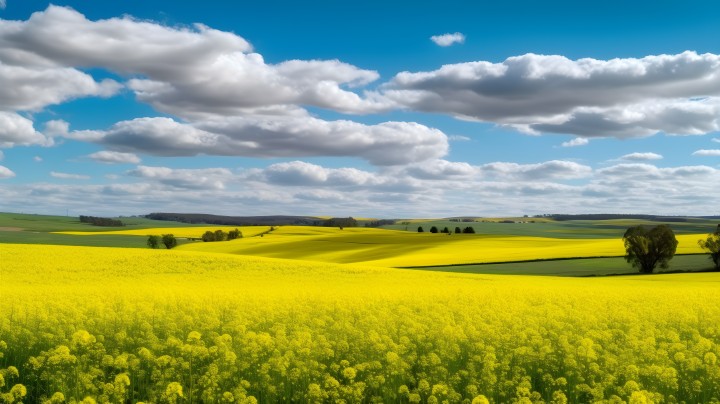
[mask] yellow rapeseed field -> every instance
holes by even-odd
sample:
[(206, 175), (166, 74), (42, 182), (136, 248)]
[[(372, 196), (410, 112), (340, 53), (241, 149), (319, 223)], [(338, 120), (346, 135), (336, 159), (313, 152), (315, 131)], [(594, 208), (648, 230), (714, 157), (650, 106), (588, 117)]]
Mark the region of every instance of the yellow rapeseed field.
[(42, 403), (112, 402), (179, 403), (273, 403), (277, 402), (534, 403), (598, 402), (617, 403), (705, 403), (720, 400), (720, 273), (633, 276), (588, 279), (543, 277), (467, 275), (295, 261), (176, 250), (155, 250), (0, 244), (0, 401)]
[[(249, 238), (223, 243), (203, 243), (187, 244), (180, 247), (185, 250), (307, 260), (337, 263), (361, 263), (367, 265), (392, 267), (413, 266), (425, 266), (516, 261), (543, 259), (608, 256), (622, 256), (625, 252), (622, 240), (618, 238), (610, 239), (563, 239), (557, 238), (458, 234), (451, 235), (422, 233), (366, 228), (347, 228), (343, 229), (320, 227), (284, 226), (262, 237)], [(707, 235), (678, 235), (678, 254), (701, 253), (696, 241)]]

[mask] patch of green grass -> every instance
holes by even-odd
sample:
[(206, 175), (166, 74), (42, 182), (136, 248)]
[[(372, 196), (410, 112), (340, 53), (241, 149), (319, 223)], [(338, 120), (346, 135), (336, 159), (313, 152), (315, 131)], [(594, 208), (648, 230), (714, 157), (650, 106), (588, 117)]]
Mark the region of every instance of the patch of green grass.
[(676, 234), (687, 234), (710, 233), (716, 229), (717, 220), (697, 219), (691, 218), (686, 222), (659, 222), (640, 220), (599, 220), (595, 221), (585, 220), (554, 221), (538, 220), (533, 223), (534, 218), (516, 218), (514, 223), (502, 223), (495, 221), (480, 219), (475, 222), (452, 222), (448, 220), (430, 220), (425, 222), (404, 224), (400, 221), (394, 225), (383, 226), (382, 228), (417, 232), (418, 227), (422, 227), (427, 233), (433, 225), (442, 230), (445, 226), (453, 233), (456, 226), (462, 229), (469, 226), (474, 228), (476, 234), (543, 237), (581, 239), (608, 238), (621, 238), (628, 227), (639, 225), (654, 226), (661, 224), (668, 224)]
[[(413, 268), (407, 269), (462, 273), (487, 274), (528, 275), (569, 276), (575, 277), (580, 276), (624, 275), (637, 274), (637, 270), (632, 268), (622, 257), (608, 258), (570, 259), (490, 264), (445, 266)], [(670, 268), (661, 272), (696, 272), (712, 270), (713, 266), (707, 254), (694, 254), (692, 255), (677, 255), (670, 262)]]
[[(159, 221), (142, 218), (119, 218), (127, 225), (123, 227), (107, 227), (95, 226), (85, 223), (81, 223), (77, 217), (5, 213), (0, 213), (0, 243), (17, 244), (46, 244), (82, 246), (124, 247), (131, 248), (146, 248), (146, 236), (104, 235), (96, 235), (89, 237), (50, 233), (57, 231), (79, 231), (98, 232), (120, 230), (167, 227), (197, 227), (193, 225), (168, 221)], [(185, 240), (179, 239), (179, 244), (185, 244)]]
[(86, 223), (80, 223), (78, 216), (58, 216), (26, 214), (6, 213), (0, 213), (0, 228), (19, 228), (25, 231), (40, 232), (69, 231), (96, 231), (100, 232), (105, 231), (137, 229), (147, 228), (168, 227), (191, 227), (204, 226), (201, 224), (197, 225), (170, 221), (160, 221), (137, 217), (126, 217), (114, 218), (120, 220), (127, 226), (119, 227), (108, 227), (96, 226)]

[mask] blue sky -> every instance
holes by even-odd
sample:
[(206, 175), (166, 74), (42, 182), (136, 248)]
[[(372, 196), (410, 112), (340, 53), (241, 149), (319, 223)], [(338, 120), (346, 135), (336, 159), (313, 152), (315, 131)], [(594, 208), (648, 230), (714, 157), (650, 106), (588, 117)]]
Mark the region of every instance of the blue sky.
[(713, 1), (597, 2), (416, 2), (411, 6), (404, 2), (205, 2), (131, 1), (115, 2), (6, 0), (0, 9), (0, 211), (64, 214), (132, 215), (160, 211), (204, 212), (235, 215), (298, 214), (389, 217), (490, 216), (554, 213), (635, 213), (717, 215), (720, 174), (720, 5)]

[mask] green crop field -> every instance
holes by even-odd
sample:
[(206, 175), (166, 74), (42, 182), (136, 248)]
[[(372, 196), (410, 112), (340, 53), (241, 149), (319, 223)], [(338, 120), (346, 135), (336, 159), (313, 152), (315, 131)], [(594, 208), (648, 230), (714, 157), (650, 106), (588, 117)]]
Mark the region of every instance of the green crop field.
[(653, 226), (664, 224), (671, 226), (676, 234), (697, 234), (713, 232), (719, 220), (688, 218), (686, 222), (661, 222), (629, 219), (592, 221), (586, 220), (555, 221), (544, 218), (511, 218), (515, 223), (502, 223), (496, 220), (478, 218), (473, 222), (457, 222), (446, 220), (430, 220), (406, 222), (400, 219), (395, 225), (381, 226), (387, 229), (417, 232), (419, 226), (427, 233), (433, 225), (442, 230), (445, 226), (452, 232), (459, 226), (461, 230), (469, 226), (474, 228), (475, 232), (479, 234), (529, 236), (540, 237), (573, 238), (621, 238), (627, 228), (638, 225)]

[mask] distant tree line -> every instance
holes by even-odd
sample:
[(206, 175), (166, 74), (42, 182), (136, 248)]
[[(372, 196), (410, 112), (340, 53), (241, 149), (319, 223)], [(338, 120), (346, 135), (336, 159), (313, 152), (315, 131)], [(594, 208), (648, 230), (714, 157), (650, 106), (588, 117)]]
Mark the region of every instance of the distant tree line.
[(396, 222), (396, 220), (386, 219), (380, 219), (382, 220), (378, 220), (367, 222), (363, 225), (366, 227), (378, 227), (386, 225), (394, 225)]
[(155, 212), (144, 216), (146, 218), (154, 220), (175, 221), (183, 223), (198, 224), (204, 224), (234, 226), (261, 226), (284, 225), (321, 225), (322, 221), (315, 217), (303, 216), (226, 216), (206, 214), (170, 213)]
[[(475, 231), (473, 227), (469, 226), (461, 230), (461, 227), (455, 227), (454, 234), (475, 234)], [(431, 233), (437, 233), (452, 234), (448, 227), (445, 227), (440, 231), (437, 226), (432, 226), (429, 231)], [(426, 232), (422, 226), (419, 226), (417, 232), (420, 233)]]
[(203, 242), (208, 242), (229, 241), (237, 239), (243, 237), (242, 232), (236, 228), (236, 229), (225, 232), (223, 230), (207, 231), (201, 237)]
[(115, 219), (100, 217), (89, 216), (79, 215), (79, 221), (83, 223), (88, 223), (95, 226), (114, 227), (121, 227), (126, 225), (122, 221)]
[(328, 227), (342, 227), (340, 228), (349, 227), (357, 227), (358, 225), (357, 220), (351, 217), (346, 218), (332, 218), (328, 219), (323, 222), (323, 226)]

